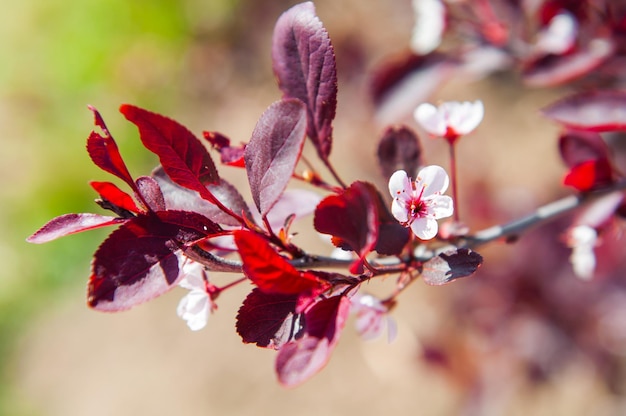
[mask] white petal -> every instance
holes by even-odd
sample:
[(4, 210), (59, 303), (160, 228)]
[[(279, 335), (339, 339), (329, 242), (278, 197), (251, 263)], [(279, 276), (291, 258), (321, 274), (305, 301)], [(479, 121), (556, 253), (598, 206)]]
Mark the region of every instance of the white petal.
[(578, 26), (576, 18), (570, 13), (566, 12), (562, 12), (553, 17), (550, 21), (548, 27), (541, 31), (536, 42), (536, 46), (540, 51), (553, 54), (560, 54), (564, 53), (574, 45), (578, 31)]
[(418, 173), (416, 181), (416, 187), (419, 193), (422, 187), (424, 187), (424, 191), (422, 195), (423, 198), (438, 193), (442, 193), (447, 190), (449, 183), (449, 178), (446, 171), (441, 167), (436, 165), (432, 165), (422, 168)]
[(440, 45), (445, 26), (445, 8), (440, 0), (413, 0), (412, 4), (415, 12), (415, 24), (411, 39), (411, 49), (417, 54), (424, 55), (436, 49)]
[(194, 331), (200, 330), (206, 326), (208, 319), (210, 310), (211, 302), (207, 293), (199, 290), (192, 290), (185, 296), (180, 301), (177, 308), (177, 315), (181, 318), (186, 321), (190, 329)]
[(573, 249), (570, 259), (575, 275), (581, 279), (588, 280), (592, 278), (596, 264), (596, 260), (594, 251), (592, 246), (581, 246)]
[(398, 198), (409, 199), (412, 189), (410, 181), (407, 174), (404, 170), (398, 170), (392, 174), (389, 180), (388, 187), (390, 194), (394, 199)]
[(183, 288), (190, 290), (196, 289), (204, 291), (205, 286), (205, 282), (204, 278), (206, 271), (205, 273), (204, 267), (201, 263), (189, 260), (182, 266), (182, 273), (184, 277), (179, 281), (178, 285)]
[(436, 219), (446, 218), (452, 216), (454, 211), (453, 202), (452, 198), (446, 195), (437, 195), (428, 200), (429, 203), (427, 209), (428, 214), (433, 216)]
[(404, 223), (408, 221), (408, 211), (405, 204), (402, 200), (395, 199), (392, 203), (391, 210), (392, 214), (399, 222)]
[(447, 126), (445, 118), (442, 112), (440, 112), (438, 108), (429, 103), (424, 103), (419, 105), (414, 112), (414, 117), (418, 124), (428, 133), (435, 136), (444, 136), (447, 130)]
[(450, 114), (450, 127), (454, 129), (459, 134), (468, 134), (474, 130), (481, 122), (484, 116), (484, 107), (482, 101), (478, 100), (472, 103), (468, 102), (461, 103), (455, 108), (453, 113)]
[(426, 217), (422, 217), (415, 220), (411, 225), (411, 229), (415, 235), (419, 238), (423, 240), (429, 240), (435, 237), (438, 231), (438, 224), (436, 220), (431, 218)]

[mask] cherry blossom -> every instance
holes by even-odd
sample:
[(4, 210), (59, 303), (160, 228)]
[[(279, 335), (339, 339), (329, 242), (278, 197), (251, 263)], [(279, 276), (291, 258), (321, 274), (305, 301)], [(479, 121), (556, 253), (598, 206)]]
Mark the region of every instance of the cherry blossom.
[(416, 54), (423, 55), (430, 53), (440, 45), (445, 27), (445, 7), (440, 0), (413, 0), (412, 4), (415, 14), (415, 22), (411, 39), (411, 48)]
[(471, 133), (481, 122), (484, 115), (484, 109), (482, 101), (477, 100), (473, 102), (458, 102), (454, 101), (442, 103), (437, 107), (429, 103), (424, 103), (418, 106), (414, 113), (415, 120), (431, 135), (445, 138), (453, 143), (458, 137)]
[(572, 48), (576, 40), (578, 32), (578, 24), (576, 19), (571, 13), (563, 12), (554, 16), (550, 21), (547, 27), (542, 30), (539, 34), (536, 44), (537, 49), (542, 52), (554, 54), (563, 54)]
[(568, 245), (572, 248), (572, 252), (569, 258), (575, 274), (580, 278), (586, 280), (591, 279), (596, 266), (596, 260), (594, 250), (597, 240), (597, 231), (593, 228), (587, 225), (579, 225), (571, 228), (568, 233), (567, 240)]
[(205, 327), (208, 321), (209, 313), (215, 308), (209, 292), (207, 276), (204, 267), (200, 263), (189, 261), (183, 267), (184, 276), (179, 283), (179, 286), (190, 291), (187, 295), (182, 298), (177, 307), (177, 313), (179, 317), (187, 322), (187, 324), (192, 331), (196, 331)]
[(416, 181), (412, 182), (403, 170), (396, 171), (389, 180), (389, 192), (394, 199), (392, 205), (392, 213), (399, 222), (410, 228), (417, 237), (423, 240), (433, 239), (438, 231), (437, 219), (449, 217), (453, 214), (453, 201), (451, 197), (443, 195), (449, 184), (449, 178), (445, 170), (439, 166), (432, 165), (419, 170)]

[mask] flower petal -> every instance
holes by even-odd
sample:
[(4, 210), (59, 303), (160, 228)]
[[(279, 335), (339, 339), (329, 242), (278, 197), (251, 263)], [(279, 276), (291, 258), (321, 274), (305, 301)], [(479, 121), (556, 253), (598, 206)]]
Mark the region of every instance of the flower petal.
[(437, 195), (430, 198), (427, 208), (427, 213), (436, 219), (446, 218), (452, 216), (454, 209), (453, 202), (452, 198), (446, 195)]
[(418, 218), (411, 223), (411, 229), (415, 235), (419, 238), (423, 240), (429, 240), (435, 237), (438, 231), (438, 224), (436, 220), (432, 218), (427, 217)]
[(442, 112), (439, 111), (437, 107), (429, 103), (424, 103), (419, 105), (414, 112), (414, 117), (420, 126), (430, 134), (436, 136), (443, 136), (446, 134), (447, 126), (445, 118)]
[(484, 116), (484, 107), (482, 101), (478, 100), (472, 103), (468, 102), (460, 103), (450, 115), (450, 127), (454, 129), (459, 134), (465, 135), (473, 131), (481, 122)]
[(404, 170), (398, 170), (392, 174), (389, 180), (388, 188), (391, 196), (395, 199), (396, 198), (401, 198), (406, 199), (410, 198), (411, 191), (412, 189), (410, 181), (407, 174)]
[(391, 208), (392, 214), (399, 222), (404, 223), (408, 222), (409, 217), (408, 210), (405, 203), (403, 201), (398, 199), (394, 199)]
[(424, 198), (434, 194), (439, 194), (445, 192), (449, 184), (449, 178), (446, 171), (442, 167), (435, 165), (431, 165), (420, 170), (417, 176), (416, 183), (416, 188), (419, 192), (423, 186), (422, 198)]
[(200, 330), (206, 326), (208, 319), (210, 310), (211, 302), (207, 293), (199, 290), (192, 290), (185, 296), (180, 301), (177, 308), (177, 315), (186, 321), (190, 329), (194, 331)]

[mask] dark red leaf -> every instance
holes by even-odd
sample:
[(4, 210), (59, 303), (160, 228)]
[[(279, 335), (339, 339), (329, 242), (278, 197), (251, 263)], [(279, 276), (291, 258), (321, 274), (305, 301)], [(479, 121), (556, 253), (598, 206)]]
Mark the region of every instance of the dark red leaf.
[(180, 276), (180, 263), (183, 258), (181, 247), (207, 236), (221, 231), (220, 227), (203, 216), (191, 212), (173, 211), (163, 211), (141, 216), (130, 219), (108, 237), (95, 253), (88, 288), (88, 304), (93, 308), (104, 311), (114, 311), (125, 310), (163, 294), (176, 284)]
[(197, 138), (185, 127), (173, 120), (155, 113), (130, 105), (122, 105), (119, 110), (126, 118), (137, 126), (144, 146), (157, 155), (164, 170), (172, 180), (179, 185), (199, 192), (202, 198), (213, 201), (213, 197), (204, 185), (211, 183), (217, 183), (219, 176), (211, 158), (207, 150)]
[(373, 100), (376, 107), (376, 116), (378, 121), (385, 126), (406, 118), (420, 103), (427, 101), (434, 92), (452, 77), (459, 65), (458, 60), (438, 53), (433, 53), (421, 56), (405, 52), (398, 56), (389, 59), (374, 71), (370, 87)]
[(234, 232), (234, 238), (242, 260), (244, 273), (259, 289), (268, 294), (299, 295), (303, 297), (312, 298), (318, 295), (328, 288), (328, 284), (307, 271), (299, 271), (280, 255), (261, 237), (253, 232), (240, 230)]
[(301, 335), (303, 314), (296, 313), (297, 295), (289, 295), (267, 294), (256, 287), (245, 299), (237, 314), (236, 328), (244, 343), (254, 343), (260, 347), (279, 349), (288, 342), (293, 340)]
[[(182, 187), (174, 183), (165, 173), (161, 166), (151, 173), (158, 183), (164, 196), (165, 202), (167, 209), (172, 210), (190, 211), (199, 213), (219, 224), (234, 226), (238, 226), (241, 224), (230, 215), (226, 213), (216, 206), (201, 198), (197, 192)], [(213, 196), (225, 206), (235, 213), (241, 215), (242, 213), (248, 218), (252, 218), (249, 208), (243, 197), (233, 185), (220, 178), (219, 183), (214, 185), (206, 185)]]
[(269, 211), (279, 198), (290, 180), (303, 148), (306, 129), (306, 111), (301, 101), (294, 99), (283, 99), (272, 104), (263, 114), (259, 120), (252, 134), (252, 138), (246, 147), (244, 155), (246, 169), (254, 202), (262, 216), (266, 216)]
[(245, 144), (236, 147), (230, 145), (230, 139), (218, 132), (214, 132), (204, 131), (203, 134), (205, 139), (210, 142), (213, 147), (220, 153), (220, 160), (222, 164), (237, 167), (245, 167), (244, 156)]
[(605, 142), (602, 138), (599, 133), (595, 132), (582, 131), (578, 130), (568, 130), (559, 136), (559, 150), (562, 158), (566, 165), (570, 168), (590, 160), (609, 159), (609, 149)]
[(596, 160), (589, 160), (572, 167), (563, 180), (564, 185), (570, 186), (580, 191), (584, 192), (610, 185), (614, 182), (613, 171), (608, 159), (605, 158)]
[(427, 284), (432, 285), (443, 285), (459, 278), (470, 276), (479, 268), (482, 263), (483, 259), (479, 254), (466, 248), (448, 250), (429, 260), (423, 264), (422, 277)]
[(142, 200), (151, 211), (162, 211), (166, 210), (165, 200), (162, 192), (157, 182), (154, 178), (146, 176), (141, 176), (136, 181), (138, 192)]
[(81, 214), (66, 214), (52, 219), (32, 235), (27, 238), (27, 242), (39, 244), (45, 243), (67, 235), (98, 228), (111, 225), (117, 225), (122, 223), (127, 220), (119, 218), (88, 213)]
[(99, 112), (94, 107), (88, 106), (93, 113), (95, 118), (95, 125), (103, 130), (103, 136), (93, 130), (87, 141), (87, 150), (90, 157), (95, 165), (125, 181), (134, 191), (135, 185), (131, 176), (119, 152), (116, 142), (110, 134)]
[[(314, 226), (318, 232), (333, 235), (333, 243), (339, 247), (355, 251), (360, 258), (364, 258), (375, 247), (378, 236), (378, 219), (376, 191), (372, 185), (364, 182), (355, 182), (340, 194), (328, 196), (319, 203), (315, 211)], [(357, 268), (356, 263), (350, 271), (354, 272)]]
[(297, 98), (307, 106), (307, 134), (314, 144), (321, 159), (326, 160), (331, 151), (332, 141), (332, 122), (335, 116), (337, 100), (337, 79), (335, 55), (328, 33), (315, 13), (315, 8), (312, 2), (305, 2), (292, 7), (281, 15), (276, 24), (274, 31), (272, 49), (273, 68), (280, 88), (286, 98)]
[(549, 118), (570, 128), (588, 131), (602, 132), (611, 131), (626, 130), (626, 91), (618, 91), (607, 90), (599, 91), (585, 92), (571, 95), (556, 102), (543, 109), (542, 113)]
[(416, 177), (418, 168), (421, 164), (421, 147), (417, 135), (409, 128), (405, 126), (399, 127), (390, 127), (383, 133), (383, 137), (379, 143), (377, 151), (378, 160), (382, 173), (385, 178), (389, 178), (396, 170), (405, 170), (410, 177)]
[(305, 321), (304, 336), (297, 340), (287, 343), (280, 349), (276, 361), (276, 370), (280, 384), (288, 387), (294, 387), (304, 382), (321, 370), (327, 363), (337, 343), (346, 321), (350, 307), (350, 300), (344, 296), (335, 296), (321, 301), (314, 305), (305, 315)]
[(110, 182), (105, 182), (91, 181), (90, 186), (99, 194), (101, 198), (122, 209), (135, 213), (144, 212), (138, 208), (132, 197), (120, 189), (114, 184)]
[(609, 40), (601, 39), (594, 39), (587, 47), (578, 49), (571, 53), (563, 55), (546, 55), (528, 64), (522, 74), (525, 84), (532, 87), (541, 87), (561, 85), (574, 80), (590, 73), (604, 63), (614, 53), (614, 47)]

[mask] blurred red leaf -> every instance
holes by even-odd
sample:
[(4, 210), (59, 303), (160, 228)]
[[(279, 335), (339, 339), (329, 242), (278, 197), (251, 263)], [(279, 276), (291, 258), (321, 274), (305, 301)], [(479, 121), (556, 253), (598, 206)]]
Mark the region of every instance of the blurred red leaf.
[(262, 216), (266, 216), (283, 192), (291, 178), (303, 148), (306, 130), (306, 111), (301, 101), (296, 99), (283, 99), (272, 104), (263, 114), (256, 125), (251, 138), (244, 152), (245, 165), (254, 202)]
[(321, 159), (326, 160), (331, 151), (332, 141), (332, 122), (335, 116), (337, 100), (337, 80), (335, 54), (328, 33), (315, 13), (315, 8), (312, 2), (306, 2), (294, 6), (282, 14), (275, 25), (272, 48), (273, 67), (280, 88), (286, 98), (297, 98), (307, 106), (307, 134), (314, 144)]
[(568, 167), (572, 167), (584, 162), (591, 160), (605, 159), (609, 159), (609, 149), (599, 133), (595, 132), (575, 130), (569, 130), (560, 135), (559, 140), (559, 149), (562, 159)]
[(377, 152), (378, 160), (383, 176), (388, 179), (396, 170), (405, 170), (410, 177), (415, 177), (418, 169), (421, 164), (421, 146), (417, 135), (409, 128), (404, 125), (399, 127), (389, 127), (383, 134), (378, 146)]
[(612, 168), (607, 158), (601, 158), (603, 159), (589, 160), (572, 167), (563, 180), (564, 185), (570, 186), (580, 191), (584, 192), (610, 185), (614, 180)]
[(619, 91), (606, 90), (602, 91), (594, 91), (575, 94), (562, 99), (548, 106), (541, 111), (547, 117), (570, 128), (588, 131), (603, 132), (609, 131), (626, 130), (626, 91)]

